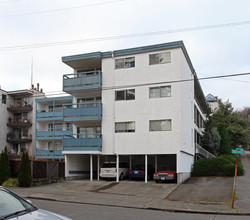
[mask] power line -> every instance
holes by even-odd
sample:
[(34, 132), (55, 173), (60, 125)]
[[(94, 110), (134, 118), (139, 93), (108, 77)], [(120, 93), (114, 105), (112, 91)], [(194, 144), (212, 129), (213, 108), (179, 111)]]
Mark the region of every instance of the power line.
[[(194, 80), (195, 79), (183, 79), (179, 80), (164, 81), (153, 83), (135, 84), (130, 85), (116, 86), (102, 87), (101, 91), (102, 90), (112, 90), (129, 88), (133, 88), (145, 86), (151, 86), (165, 84), (172, 84), (177, 83), (190, 82)], [(248, 73), (237, 73), (225, 75), (220, 75), (207, 77), (203, 77), (198, 79), (199, 81), (204, 80), (218, 79), (235, 77), (242, 76), (246, 76), (250, 75), (250, 72), (246, 72)], [(60, 96), (65, 95), (63, 96), (68, 96), (69, 94), (62, 91), (50, 91), (46, 93), (46, 98), (47, 97)], [(99, 89), (93, 89), (90, 91), (84, 91), (84, 93), (91, 92), (92, 92)], [(33, 97), (40, 97), (40, 95), (33, 95)], [(83, 93), (82, 91), (81, 92), (77, 92), (74, 94), (79, 94)], [(47, 94), (48, 93), (54, 93), (52, 94)]]
[(15, 46), (0, 47), (0, 51), (5, 51), (23, 49), (30, 49), (44, 47), (64, 46), (65, 45), (78, 44), (92, 42), (115, 40), (127, 38), (143, 37), (157, 35), (162, 35), (175, 33), (186, 32), (205, 30), (223, 28), (236, 26), (249, 25), (250, 21), (244, 21), (240, 22), (228, 23), (220, 24), (203, 26), (199, 26), (195, 27), (178, 29), (159, 31), (152, 32), (148, 32), (133, 34), (129, 34), (113, 36), (104, 37), (92, 38), (81, 39), (68, 41), (61, 41), (44, 43), (34, 44), (19, 45)]
[(1, 4), (12, 2), (20, 1), (22, 0), (6, 0), (4, 1), (0, 1), (0, 5)]
[(38, 11), (23, 13), (15, 14), (5, 15), (1, 15), (0, 18), (4, 18), (15, 17), (31, 15), (38, 14), (42, 14), (46, 13), (57, 12), (61, 11), (77, 9), (90, 7), (103, 5), (116, 3), (124, 1), (127, 1), (125, 0), (114, 0), (105, 2), (90, 4), (86, 5), (76, 6), (62, 8), (52, 9), (48, 10)]

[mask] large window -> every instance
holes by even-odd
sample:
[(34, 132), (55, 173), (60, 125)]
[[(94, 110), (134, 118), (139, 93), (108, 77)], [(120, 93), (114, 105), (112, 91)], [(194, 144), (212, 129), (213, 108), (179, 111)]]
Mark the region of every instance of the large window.
[(134, 100), (135, 98), (135, 89), (131, 89), (129, 90), (125, 90), (115, 91), (115, 99), (116, 101), (121, 100)]
[(155, 98), (170, 97), (171, 95), (171, 86), (161, 86), (159, 87), (153, 87), (149, 89), (149, 97), (151, 98)]
[(125, 58), (117, 59), (115, 61), (115, 69), (128, 68), (136, 67), (135, 66), (135, 57), (127, 57), (129, 58)]
[(116, 122), (115, 125), (115, 131), (116, 133), (129, 132), (135, 132), (135, 122)]
[(163, 52), (165, 53), (161, 53), (151, 54), (149, 56), (149, 65), (160, 64), (166, 63), (170, 63), (171, 61), (171, 53), (169, 52)]
[(171, 120), (169, 119), (167, 120), (150, 120), (149, 123), (149, 131), (171, 131)]

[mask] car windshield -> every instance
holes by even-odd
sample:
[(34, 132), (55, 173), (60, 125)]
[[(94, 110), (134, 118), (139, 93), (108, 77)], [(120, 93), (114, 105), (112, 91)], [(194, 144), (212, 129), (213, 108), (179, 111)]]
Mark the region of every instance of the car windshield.
[(133, 168), (133, 170), (144, 170), (145, 168), (145, 166), (143, 165), (135, 165)]
[(101, 167), (102, 168), (116, 168), (116, 163), (103, 163)]
[(10, 192), (2, 189), (0, 189), (0, 219), (4, 219), (13, 216), (18, 216), (32, 211), (36, 210), (36, 207), (32, 206), (32, 205), (21, 198)]
[(170, 167), (161, 167), (159, 171), (174, 171), (174, 169)]

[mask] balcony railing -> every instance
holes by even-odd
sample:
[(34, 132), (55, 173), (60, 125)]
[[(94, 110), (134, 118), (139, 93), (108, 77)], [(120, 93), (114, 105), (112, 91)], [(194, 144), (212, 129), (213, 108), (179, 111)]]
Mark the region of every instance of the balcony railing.
[(14, 143), (20, 143), (31, 142), (32, 140), (32, 135), (30, 134), (31, 135), (27, 134), (18, 134), (18, 135), (14, 133), (8, 133), (7, 136), (7, 142)]
[(86, 133), (84, 134), (75, 134), (68, 136), (64, 136), (63, 139), (63, 151), (101, 151), (102, 149), (102, 139), (101, 134), (97, 133), (90, 134)]
[(67, 74), (63, 75), (63, 91), (68, 92), (73, 91), (71, 92), (82, 90), (94, 89), (98, 89), (102, 87), (102, 73), (99, 69), (95, 71), (83, 72), (71, 74)]
[(72, 135), (73, 131), (72, 132), (72, 127), (71, 129), (67, 129), (66, 131), (66, 129), (56, 130), (46, 130), (38, 129), (36, 134), (37, 138), (37, 140), (40, 140), (55, 139), (53, 138), (58, 139), (62, 139), (64, 135)]
[(65, 104), (63, 110), (63, 120), (66, 121), (77, 121), (96, 120), (102, 120), (102, 103), (100, 102), (86, 102), (88, 103), (69, 104)]
[(62, 155), (62, 150), (38, 150), (37, 148), (36, 153), (36, 158), (49, 159), (63, 159), (64, 157), (63, 153)]
[(33, 110), (32, 103), (23, 102), (19, 104), (14, 104), (12, 105), (10, 104), (7, 109), (8, 111), (15, 112), (28, 112)]
[(50, 109), (43, 109), (37, 110), (37, 112), (36, 116), (38, 121), (53, 120), (58, 119), (58, 120), (62, 119), (62, 117), (63, 113), (62, 108), (58, 108), (54, 110), (54, 111)]
[(206, 158), (214, 158), (215, 156), (209, 152), (207, 151), (198, 144), (196, 144), (196, 154), (199, 154)]
[(21, 117), (22, 118), (18, 117), (12, 117), (14, 118), (9, 118), (7, 125), (11, 127), (17, 127), (15, 128), (22, 127), (28, 127), (32, 126), (32, 122), (31, 118)]

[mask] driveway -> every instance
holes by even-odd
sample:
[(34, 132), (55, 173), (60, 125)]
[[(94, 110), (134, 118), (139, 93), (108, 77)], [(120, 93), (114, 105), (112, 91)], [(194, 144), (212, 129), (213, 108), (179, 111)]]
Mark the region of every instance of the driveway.
[(232, 198), (232, 192), (234, 180), (233, 177), (191, 177), (185, 182), (177, 187), (167, 198), (167, 199), (175, 201), (195, 201), (200, 202), (198, 201), (215, 202), (230, 202)]

